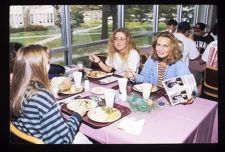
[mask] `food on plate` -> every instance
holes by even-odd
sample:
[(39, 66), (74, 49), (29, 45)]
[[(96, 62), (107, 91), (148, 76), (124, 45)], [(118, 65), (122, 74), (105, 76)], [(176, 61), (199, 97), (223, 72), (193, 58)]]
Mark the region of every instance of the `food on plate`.
[(88, 110), (91, 110), (89, 109), (93, 108), (97, 106), (93, 103), (95, 102), (90, 99), (77, 99), (67, 104), (67, 107), (68, 109), (76, 112), (76, 111), (80, 106), (80, 105), (84, 103), (85, 108)]
[(87, 73), (87, 76), (95, 78), (98, 78), (106, 76), (106, 73), (102, 71), (91, 71)]
[(117, 111), (117, 110), (111, 107), (102, 107), (102, 110), (106, 112), (108, 114), (112, 114), (112, 113)]
[(67, 78), (63, 80), (61, 84), (59, 84), (59, 88), (62, 92), (67, 90), (71, 90), (70, 89), (72, 85), (72, 81), (69, 79)]
[(75, 85), (72, 85), (70, 89), (70, 92), (76, 92), (76, 89)]
[(66, 77), (53, 77), (51, 80), (51, 86), (56, 87), (58, 87), (63, 81), (64, 80), (68, 78)]
[(154, 105), (154, 101), (151, 99), (147, 99), (147, 104), (151, 106)]
[[(139, 92), (142, 92), (142, 84), (137, 84), (133, 86), (133, 89)], [(159, 89), (155, 86), (153, 85), (149, 86), (152, 88), (150, 88), (152, 93), (153, 92), (154, 92), (158, 90)]]
[(88, 117), (92, 120), (98, 122), (104, 122), (102, 123), (108, 122), (112, 122), (119, 119), (121, 116), (121, 112), (115, 108), (109, 107), (98, 107), (94, 109), (93, 109), (88, 112)]

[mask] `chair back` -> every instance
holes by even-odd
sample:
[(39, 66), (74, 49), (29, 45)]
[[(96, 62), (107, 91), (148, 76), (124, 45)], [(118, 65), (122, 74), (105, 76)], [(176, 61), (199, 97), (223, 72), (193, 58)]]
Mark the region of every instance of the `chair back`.
[(203, 93), (211, 97), (218, 98), (218, 69), (213, 67), (207, 66), (206, 65), (204, 76), (204, 80)]
[(40, 139), (33, 136), (27, 134), (21, 131), (15, 127), (12, 123), (11, 121), (10, 124), (10, 128), (11, 136), (15, 137), (13, 139), (15, 140), (16, 139), (18, 140), (14, 142), (16, 142), (25, 143), (40, 144), (44, 144), (44, 142)]
[(148, 56), (144, 54), (140, 54), (140, 60), (139, 73), (142, 71), (144, 64), (148, 58)]

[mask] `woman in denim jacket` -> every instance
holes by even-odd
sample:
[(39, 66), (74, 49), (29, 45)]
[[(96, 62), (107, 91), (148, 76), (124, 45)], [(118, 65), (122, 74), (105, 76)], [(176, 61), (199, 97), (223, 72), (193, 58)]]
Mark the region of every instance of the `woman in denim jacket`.
[[(160, 32), (155, 38), (152, 44), (153, 49), (153, 53), (151, 57), (149, 57), (145, 63), (143, 68), (140, 74), (138, 74), (131, 70), (126, 71), (125, 77), (127, 77), (133, 80), (137, 83), (142, 83), (147, 82), (159, 87), (163, 87), (162, 82), (164, 80), (179, 76), (188, 75), (192, 73), (190, 72), (187, 64), (181, 60), (182, 58), (182, 52), (174, 35), (168, 32)], [(197, 86), (194, 90), (195, 94), (197, 94)]]

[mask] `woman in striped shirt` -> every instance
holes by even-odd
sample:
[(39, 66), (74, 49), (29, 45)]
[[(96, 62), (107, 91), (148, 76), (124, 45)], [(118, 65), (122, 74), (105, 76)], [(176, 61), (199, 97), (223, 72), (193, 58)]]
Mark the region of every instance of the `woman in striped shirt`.
[[(175, 38), (174, 35), (168, 32), (160, 32), (155, 38), (152, 44), (153, 52), (152, 56), (148, 58), (144, 65), (144, 66), (140, 74), (135, 73), (134, 71), (130, 70), (127, 71), (125, 76), (131, 79), (135, 80), (135, 82), (140, 83), (146, 82), (149, 83), (156, 85), (160, 87), (163, 87), (162, 82), (164, 80), (174, 77), (191, 74), (188, 67), (186, 63), (181, 60), (182, 58), (182, 53), (178, 44), (178, 42)], [(197, 88), (194, 89), (195, 93), (197, 93)]]
[[(49, 144), (73, 143), (76, 134), (77, 134), (80, 122), (82, 120), (82, 116), (86, 113), (86, 109), (84, 105), (81, 105), (80, 109), (71, 116), (69, 120), (64, 120), (57, 105), (55, 103), (52, 93), (48, 77), (48, 72), (50, 67), (49, 62), (49, 50), (47, 47), (39, 45), (30, 45), (21, 48), (17, 53), (14, 65), (12, 83), (10, 89), (10, 100), (11, 120), (14, 125), (20, 130), (28, 134), (36, 137), (44, 141), (44, 143)], [(85, 141), (90, 142), (87, 137), (83, 135)]]

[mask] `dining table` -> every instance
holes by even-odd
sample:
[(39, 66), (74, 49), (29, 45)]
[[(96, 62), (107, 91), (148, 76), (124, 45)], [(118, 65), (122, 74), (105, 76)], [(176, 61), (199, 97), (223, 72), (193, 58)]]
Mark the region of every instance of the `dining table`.
[[(97, 96), (91, 92), (91, 88), (98, 86), (106, 88), (112, 88), (117, 91), (114, 105), (119, 105), (126, 108), (130, 110), (128, 113), (121, 118), (109, 124), (96, 127), (87, 123), (85, 123), (85, 119), (81, 124), (79, 130), (81, 132), (87, 136), (102, 144), (154, 144), (195, 143), (218, 143), (218, 102), (198, 97), (195, 98), (193, 104), (180, 104), (173, 106), (169, 103), (167, 95), (168, 94), (158, 91), (154, 94), (150, 94), (155, 96), (154, 101), (156, 103), (163, 103), (156, 108), (150, 111), (144, 112), (134, 110), (131, 106), (127, 100), (121, 100), (117, 81), (107, 84), (102, 85), (90, 80), (90, 90), (79, 93), (79, 97)], [(124, 118), (131, 118), (137, 120), (144, 120), (143, 128), (139, 134), (133, 134), (122, 129), (118, 127)], [(133, 91), (132, 86), (133, 84), (129, 81), (128, 86), (127, 98)], [(62, 112), (62, 114), (65, 118), (69, 117), (69, 113)], [(73, 99), (73, 95), (69, 97), (61, 100)], [(86, 117), (86, 122), (88, 118)]]

